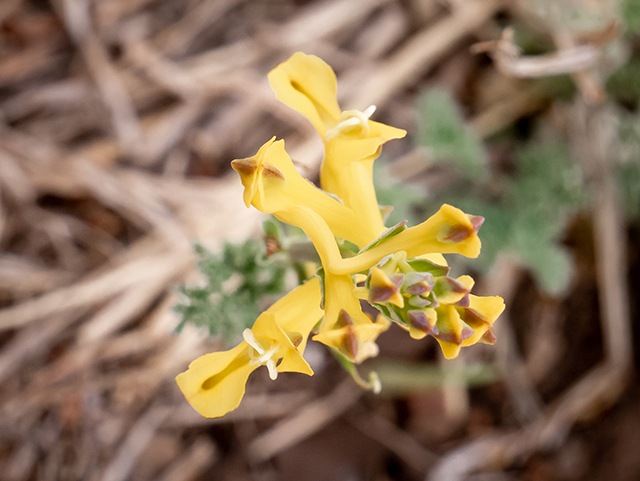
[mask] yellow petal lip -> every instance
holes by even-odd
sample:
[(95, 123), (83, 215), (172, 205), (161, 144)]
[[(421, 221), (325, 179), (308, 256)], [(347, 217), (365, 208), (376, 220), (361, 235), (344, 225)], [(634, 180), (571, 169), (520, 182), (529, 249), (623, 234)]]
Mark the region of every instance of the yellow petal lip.
[(241, 181), (244, 187), (243, 199), (246, 206), (249, 207), (252, 203), (259, 189), (259, 180), (267, 151), (275, 141), (275, 136), (263, 144), (254, 156), (248, 158), (232, 160), (231, 164), (232, 168), (240, 175)]
[(338, 123), (340, 116), (340, 109), (337, 102), (337, 83), (334, 71), (323, 61), (315, 56), (297, 52), (292, 55), (289, 59), (281, 63), (268, 74), (269, 82), (278, 99), (307, 118), (321, 135)]
[(192, 362), (187, 370), (176, 377), (176, 382), (187, 400), (203, 417), (212, 418), (220, 417), (237, 408), (241, 401), (245, 391), (245, 386), (249, 376), (259, 365), (249, 365), (248, 346), (245, 342), (228, 351), (211, 353), (200, 357)]
[(491, 344), (495, 343), (495, 334), (492, 327), (495, 322), (505, 308), (504, 300), (498, 296), (481, 296), (469, 295), (469, 306), (466, 308), (457, 308), (466, 323), (472, 327), (475, 331), (471, 337), (463, 341), (462, 346), (469, 346), (478, 342), (483, 342)]
[[(277, 367), (278, 372), (297, 372), (312, 375), (313, 371), (302, 356), (310, 333), (323, 315), (323, 311), (319, 308), (321, 294), (319, 279), (315, 278), (298, 287), (279, 300), (258, 317), (251, 331), (253, 337), (267, 349), (274, 348), (270, 357), (281, 360)], [(207, 354), (193, 361), (187, 370), (176, 377), (176, 381), (188, 402), (203, 416), (211, 418), (220, 417), (239, 406), (245, 391), (245, 385), (250, 374), (261, 365), (261, 360), (256, 361), (250, 345), (245, 341), (231, 350)]]
[(458, 356), (464, 340), (472, 334), (467, 325), (462, 321), (458, 312), (452, 305), (445, 305), (436, 308), (437, 316), (437, 321), (436, 326), (439, 332), (435, 336), (440, 345), (445, 358), (449, 360)]

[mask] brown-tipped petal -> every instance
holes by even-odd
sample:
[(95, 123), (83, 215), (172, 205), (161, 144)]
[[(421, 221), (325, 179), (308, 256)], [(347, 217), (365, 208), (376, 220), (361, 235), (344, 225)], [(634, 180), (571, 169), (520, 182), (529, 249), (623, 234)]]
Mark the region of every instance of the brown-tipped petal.
[(354, 322), (352, 318), (349, 314), (345, 309), (341, 309), (340, 313), (339, 314), (334, 328), (337, 329), (345, 327), (350, 327), (354, 325)]
[(292, 344), (297, 348), (302, 342), (303, 340), (303, 335), (297, 332), (286, 332), (287, 337), (291, 340)]
[(468, 296), (474, 281), (468, 276), (462, 276), (456, 280), (448, 277), (438, 278), (433, 289), (434, 296), (438, 299), (441, 304), (454, 304), (460, 301), (463, 297)]
[(353, 328), (348, 328), (343, 338), (341, 345), (341, 350), (346, 354), (349, 359), (354, 360), (356, 359), (358, 352), (358, 338)]
[(410, 295), (420, 295), (429, 292), (435, 284), (433, 277), (430, 273), (410, 272), (406, 274), (403, 284), (403, 291)]
[(242, 176), (249, 176), (253, 175), (256, 171), (258, 167), (259, 162), (254, 159), (254, 158), (235, 159), (231, 163), (232, 168)]
[(262, 172), (262, 176), (276, 179), (285, 180), (285, 177), (283, 173), (275, 167), (271, 165), (264, 165)]
[(457, 345), (461, 345), (465, 339), (470, 338), (476, 332), (471, 328), (463, 323), (462, 329), (458, 332), (452, 331), (454, 330), (441, 331), (436, 334), (431, 334), (436, 338), (442, 341), (449, 342)]
[(443, 240), (456, 243), (461, 242), (467, 239), (472, 236), (475, 232), (473, 229), (466, 225), (457, 224), (457, 225), (451, 226), (443, 237)]
[(464, 309), (459, 310), (461, 317), (465, 323), (474, 329), (478, 329), (484, 327), (489, 322), (485, 319), (474, 310), (464, 306)]
[(480, 342), (491, 345), (495, 344), (496, 340), (497, 340), (495, 331), (492, 325), (482, 336), (480, 339)]
[(467, 326), (463, 328), (461, 332), (461, 341), (463, 341), (473, 336), (475, 332), (474, 329), (471, 328)]
[(479, 229), (483, 224), (485, 220), (485, 218), (481, 216), (468, 216), (469, 219), (476, 233), (477, 233)]

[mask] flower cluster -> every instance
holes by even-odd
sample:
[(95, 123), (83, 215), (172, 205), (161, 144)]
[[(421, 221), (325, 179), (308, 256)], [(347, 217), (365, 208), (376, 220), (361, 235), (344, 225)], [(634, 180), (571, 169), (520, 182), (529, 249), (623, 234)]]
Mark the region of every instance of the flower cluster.
[[(284, 141), (273, 138), (264, 144), (253, 157), (233, 161), (232, 166), (241, 177), (245, 204), (302, 229), (313, 242), (321, 261), (317, 276), (292, 291), (265, 311), (243, 335), (245, 341), (229, 351), (208, 354), (192, 362), (188, 370), (177, 377), (178, 384), (187, 399), (198, 412), (207, 417), (219, 417), (236, 408), (241, 401), (249, 374), (264, 364), (273, 380), (279, 372), (294, 371), (312, 375), (312, 370), (302, 356), (309, 336), (331, 348), (344, 362), (356, 364), (379, 353), (375, 340), (394, 321), (417, 340), (431, 334), (439, 342), (446, 358), (456, 357), (462, 346), (495, 342), (492, 325), (505, 307), (500, 297), (479, 297), (469, 294), (474, 282), (468, 275), (452, 279), (443, 254), (454, 253), (475, 258), (481, 250), (477, 232), (484, 218), (467, 215), (451, 205), (443, 205), (438, 212), (421, 224), (407, 228), (404, 222), (387, 229), (384, 224), (383, 212), (378, 205), (372, 179), (373, 162), (387, 141), (404, 137), (406, 131), (369, 120), (375, 109), (341, 111), (337, 103), (335, 74), (327, 64), (317, 57), (296, 53), (269, 73), (269, 81), (278, 99), (308, 118), (323, 139), (325, 154), (321, 169), (321, 190), (298, 174), (285, 148)], [(363, 311), (360, 300), (366, 300), (381, 313), (374, 318)], [(352, 252), (345, 252), (341, 245), (353, 246)]]

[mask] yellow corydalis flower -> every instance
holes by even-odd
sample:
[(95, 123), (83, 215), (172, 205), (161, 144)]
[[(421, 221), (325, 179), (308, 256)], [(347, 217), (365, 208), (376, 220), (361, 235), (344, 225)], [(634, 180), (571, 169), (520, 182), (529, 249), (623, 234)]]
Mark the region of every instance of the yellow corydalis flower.
[(315, 278), (293, 290), (260, 315), (251, 329), (246, 329), (243, 333), (244, 341), (229, 351), (209, 353), (193, 361), (187, 370), (176, 377), (177, 384), (190, 404), (202, 415), (209, 418), (220, 417), (237, 407), (241, 402), (249, 375), (260, 366), (266, 366), (272, 380), (277, 377), (278, 372), (297, 372), (312, 375), (313, 371), (302, 356), (310, 333), (323, 314), (320, 304), (320, 287), (318, 279)]
[(477, 235), (478, 230), (484, 220), (482, 217), (465, 215), (461, 210), (449, 205), (445, 204), (434, 215), (419, 225), (409, 228), (371, 248), (366, 250), (351, 258), (337, 260), (329, 266), (330, 270), (338, 274), (366, 271), (384, 257), (405, 250), (407, 257), (419, 257), (426, 254), (437, 253), (455, 253), (474, 258), (479, 255), (481, 243)]
[(363, 111), (351, 110), (341, 111), (337, 101), (337, 81), (333, 70), (323, 61), (317, 57), (298, 52), (272, 70), (268, 75), (270, 84), (278, 99), (303, 115), (312, 123), (324, 141), (325, 154), (321, 169), (321, 185), (324, 190), (338, 196), (346, 205), (358, 213), (358, 227), (365, 232), (368, 239), (362, 246), (373, 240), (385, 229), (372, 182), (373, 160), (379, 156), (381, 147), (387, 141), (404, 137), (406, 131), (369, 120), (376, 108), (372, 105)]
[(347, 239), (357, 244), (363, 240), (362, 233), (357, 227), (356, 217), (353, 211), (342, 203), (323, 192), (301, 176), (295, 168), (291, 159), (285, 150), (283, 139), (276, 141), (274, 137), (263, 145), (255, 155), (248, 158), (235, 160), (231, 163), (234, 170), (239, 173), (244, 189), (243, 199), (247, 208), (251, 205), (263, 212), (273, 214), (282, 221), (296, 225), (294, 210), (298, 207), (306, 207), (317, 213), (329, 227), (333, 235)]
[(470, 346), (479, 342), (490, 344), (495, 344), (495, 334), (492, 327), (496, 320), (503, 311), (505, 307), (503, 299), (497, 296), (489, 297), (480, 297), (469, 294), (469, 305), (465, 307), (447, 304), (436, 309), (438, 319), (437, 326), (439, 330), (439, 334), (435, 336), (441, 347), (445, 358), (450, 359), (457, 357), (462, 347)]
[(332, 328), (321, 332), (313, 337), (313, 339), (335, 349), (342, 355), (352, 362), (356, 363), (360, 363), (368, 358), (377, 356), (379, 350), (375, 341), (379, 335), (390, 327), (391, 322), (380, 316), (376, 323), (369, 319), (365, 322), (361, 322), (351, 317), (347, 311), (342, 309), (339, 314), (337, 319)]

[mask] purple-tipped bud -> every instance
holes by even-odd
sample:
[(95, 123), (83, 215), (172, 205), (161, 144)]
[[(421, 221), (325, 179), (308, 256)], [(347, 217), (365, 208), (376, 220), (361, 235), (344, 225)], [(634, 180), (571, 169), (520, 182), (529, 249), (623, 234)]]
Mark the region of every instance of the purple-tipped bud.
[[(432, 291), (434, 296), (438, 299), (441, 304), (454, 304), (458, 302), (469, 293), (473, 284), (472, 281), (466, 285), (459, 281), (448, 277), (441, 277), (436, 280), (436, 283)], [(469, 279), (468, 276), (464, 276), (460, 279)]]
[(492, 325), (482, 336), (480, 339), (481, 342), (492, 345), (495, 344), (496, 340), (497, 340), (495, 331)]
[(435, 319), (433, 319), (431, 323), (429, 318), (424, 311), (420, 310), (413, 310), (407, 312), (407, 317), (412, 327), (428, 334), (434, 334), (438, 332), (435, 326)]
[(421, 295), (429, 292), (434, 287), (435, 283), (433, 276), (429, 273), (409, 272), (411, 273), (406, 274), (402, 287), (404, 292), (411, 295)]
[(455, 332), (451, 331), (442, 331), (437, 334), (433, 336), (442, 341), (453, 343), (459, 345), (465, 340), (471, 337), (475, 332), (474, 330), (467, 326), (464, 326), (459, 334)]
[(469, 307), (470, 303), (470, 300), (469, 293), (467, 293), (454, 305), (461, 307)]
[(387, 275), (379, 267), (372, 267), (369, 279), (369, 293), (368, 300), (372, 303), (389, 303), (394, 304), (400, 307), (404, 307), (404, 299), (400, 292), (400, 288), (404, 279), (404, 274), (399, 274)]

